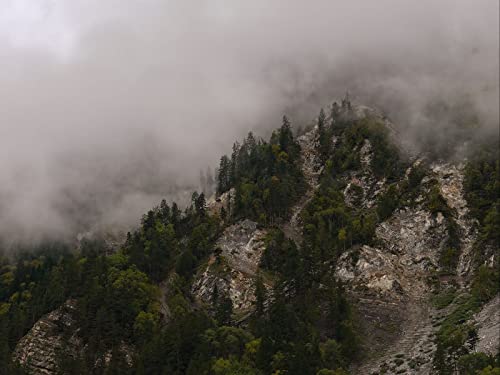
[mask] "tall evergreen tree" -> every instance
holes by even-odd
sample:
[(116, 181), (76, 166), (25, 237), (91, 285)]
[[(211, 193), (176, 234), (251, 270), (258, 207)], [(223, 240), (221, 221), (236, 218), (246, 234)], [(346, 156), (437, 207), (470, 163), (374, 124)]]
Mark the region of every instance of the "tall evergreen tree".
[(219, 195), (225, 192), (230, 189), (230, 180), (232, 171), (231, 170), (231, 163), (228, 157), (225, 155), (221, 157), (218, 173), (218, 181), (217, 192)]

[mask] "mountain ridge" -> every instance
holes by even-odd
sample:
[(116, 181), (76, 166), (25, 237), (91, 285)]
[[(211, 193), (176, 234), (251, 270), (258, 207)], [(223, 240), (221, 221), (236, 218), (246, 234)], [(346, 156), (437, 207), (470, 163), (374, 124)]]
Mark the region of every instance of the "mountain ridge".
[[(449, 374), (459, 366), (495, 366), (495, 348), (485, 343), (484, 337), (494, 337), (495, 319), (482, 312), (497, 301), (494, 238), (484, 230), (486, 220), (471, 217), (465, 185), (470, 183), (470, 166), (431, 161), (420, 155), (401, 155), (401, 145), (394, 146), (398, 128), (376, 110), (353, 104), (346, 98), (328, 108), (328, 116), (322, 110), (311, 128), (295, 138), (285, 116), (282, 127), (273, 134), (269, 143), (249, 135), (242, 144), (235, 144), (232, 157), (222, 157), (219, 172), (218, 195), (206, 202), (203, 194), (193, 194), (192, 205), (183, 212), (165, 202), (144, 216), (141, 229), (129, 234), (121, 250), (101, 261), (88, 249), (79, 250), (86, 254), (80, 261), (103, 262), (140, 289), (148, 289), (142, 282), (161, 286), (150, 294), (130, 316), (135, 319), (133, 330), (127, 320), (117, 322), (133, 332), (119, 339), (112, 347), (94, 352), (93, 369), (88, 372), (101, 373), (116, 365), (123, 371), (152, 366), (155, 350), (147, 345), (162, 340), (174, 347), (162, 334), (190, 332), (182, 321), (188, 316), (205, 329), (193, 336), (209, 354), (204, 358), (199, 347), (188, 349), (184, 366), (168, 361), (162, 365), (172, 373), (243, 374), (277, 373), (370, 374)], [(13, 359), (34, 373), (29, 358), (38, 355), (18, 344)], [(79, 307), (87, 317), (99, 316), (84, 291)], [(127, 339), (135, 345), (120, 355), (135, 358), (135, 363), (112, 361)], [(122, 279), (111, 276), (110, 293), (122, 286)], [(241, 343), (238, 350), (223, 340), (225, 334)], [(92, 338), (82, 337), (84, 352), (88, 350)], [(149, 276), (130, 274), (127, 264)], [(475, 354), (474, 347), (486, 348), (486, 354)], [(477, 262), (478, 251), (489, 260)], [(32, 329), (20, 343), (37, 334)], [(218, 345), (229, 345), (225, 350), (213, 349)], [(52, 374), (61, 365), (52, 362)], [(309, 360), (302, 356), (309, 349)]]

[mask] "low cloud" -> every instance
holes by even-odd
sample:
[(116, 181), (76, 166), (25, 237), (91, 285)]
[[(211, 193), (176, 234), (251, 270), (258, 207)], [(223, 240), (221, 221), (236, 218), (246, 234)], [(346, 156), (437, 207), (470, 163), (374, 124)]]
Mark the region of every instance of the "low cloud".
[(0, 236), (10, 239), (68, 235), (102, 224), (130, 225), (136, 223), (141, 213), (163, 197), (182, 199), (184, 191), (196, 186), (200, 169), (214, 168), (220, 155), (229, 151), (233, 141), (251, 130), (264, 136), (280, 124), (280, 116), (286, 111), (297, 125), (305, 123), (334, 98), (350, 90), (357, 100), (383, 109), (402, 130), (404, 136), (417, 145), (426, 133), (447, 137), (456, 126), (453, 114), (460, 108), (466, 108), (464, 116), (476, 121), (478, 134), (498, 134), (499, 71), (498, 42), (498, 0), (395, 1), (263, 1), (167, 1), (153, 0), (110, 1), (86, 0), (6, 0), (0, 6)]

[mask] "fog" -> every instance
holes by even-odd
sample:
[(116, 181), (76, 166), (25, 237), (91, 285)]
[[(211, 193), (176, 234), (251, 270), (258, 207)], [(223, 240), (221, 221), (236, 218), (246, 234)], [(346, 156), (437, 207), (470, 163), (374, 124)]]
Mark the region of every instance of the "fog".
[(305, 124), (334, 99), (349, 90), (357, 101), (379, 107), (395, 121), (403, 136), (418, 147), (423, 136), (430, 134), (437, 139), (446, 138), (455, 127), (450, 111), (429, 111), (437, 101), (441, 107), (466, 110), (477, 126), (478, 135), (498, 134), (499, 66), (499, 0), (424, 0), (334, 1), (260, 0), (247, 1), (127, 0), (0, 0), (0, 236), (10, 240), (70, 236), (93, 227), (128, 226), (137, 223), (142, 213), (163, 198), (183, 200), (184, 193), (197, 185), (200, 169), (214, 168), (221, 154), (229, 152), (233, 141), (251, 130), (264, 137), (277, 126), (283, 113), (289, 114), (295, 126)]

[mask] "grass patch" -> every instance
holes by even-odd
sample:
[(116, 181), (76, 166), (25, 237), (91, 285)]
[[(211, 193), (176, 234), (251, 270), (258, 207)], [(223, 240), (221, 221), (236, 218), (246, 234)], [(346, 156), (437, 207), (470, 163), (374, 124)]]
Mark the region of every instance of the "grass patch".
[(431, 298), (431, 303), (435, 308), (439, 310), (444, 308), (448, 306), (455, 300), (456, 296), (456, 290), (452, 288), (453, 289), (447, 289), (442, 291), (437, 294), (433, 295)]

